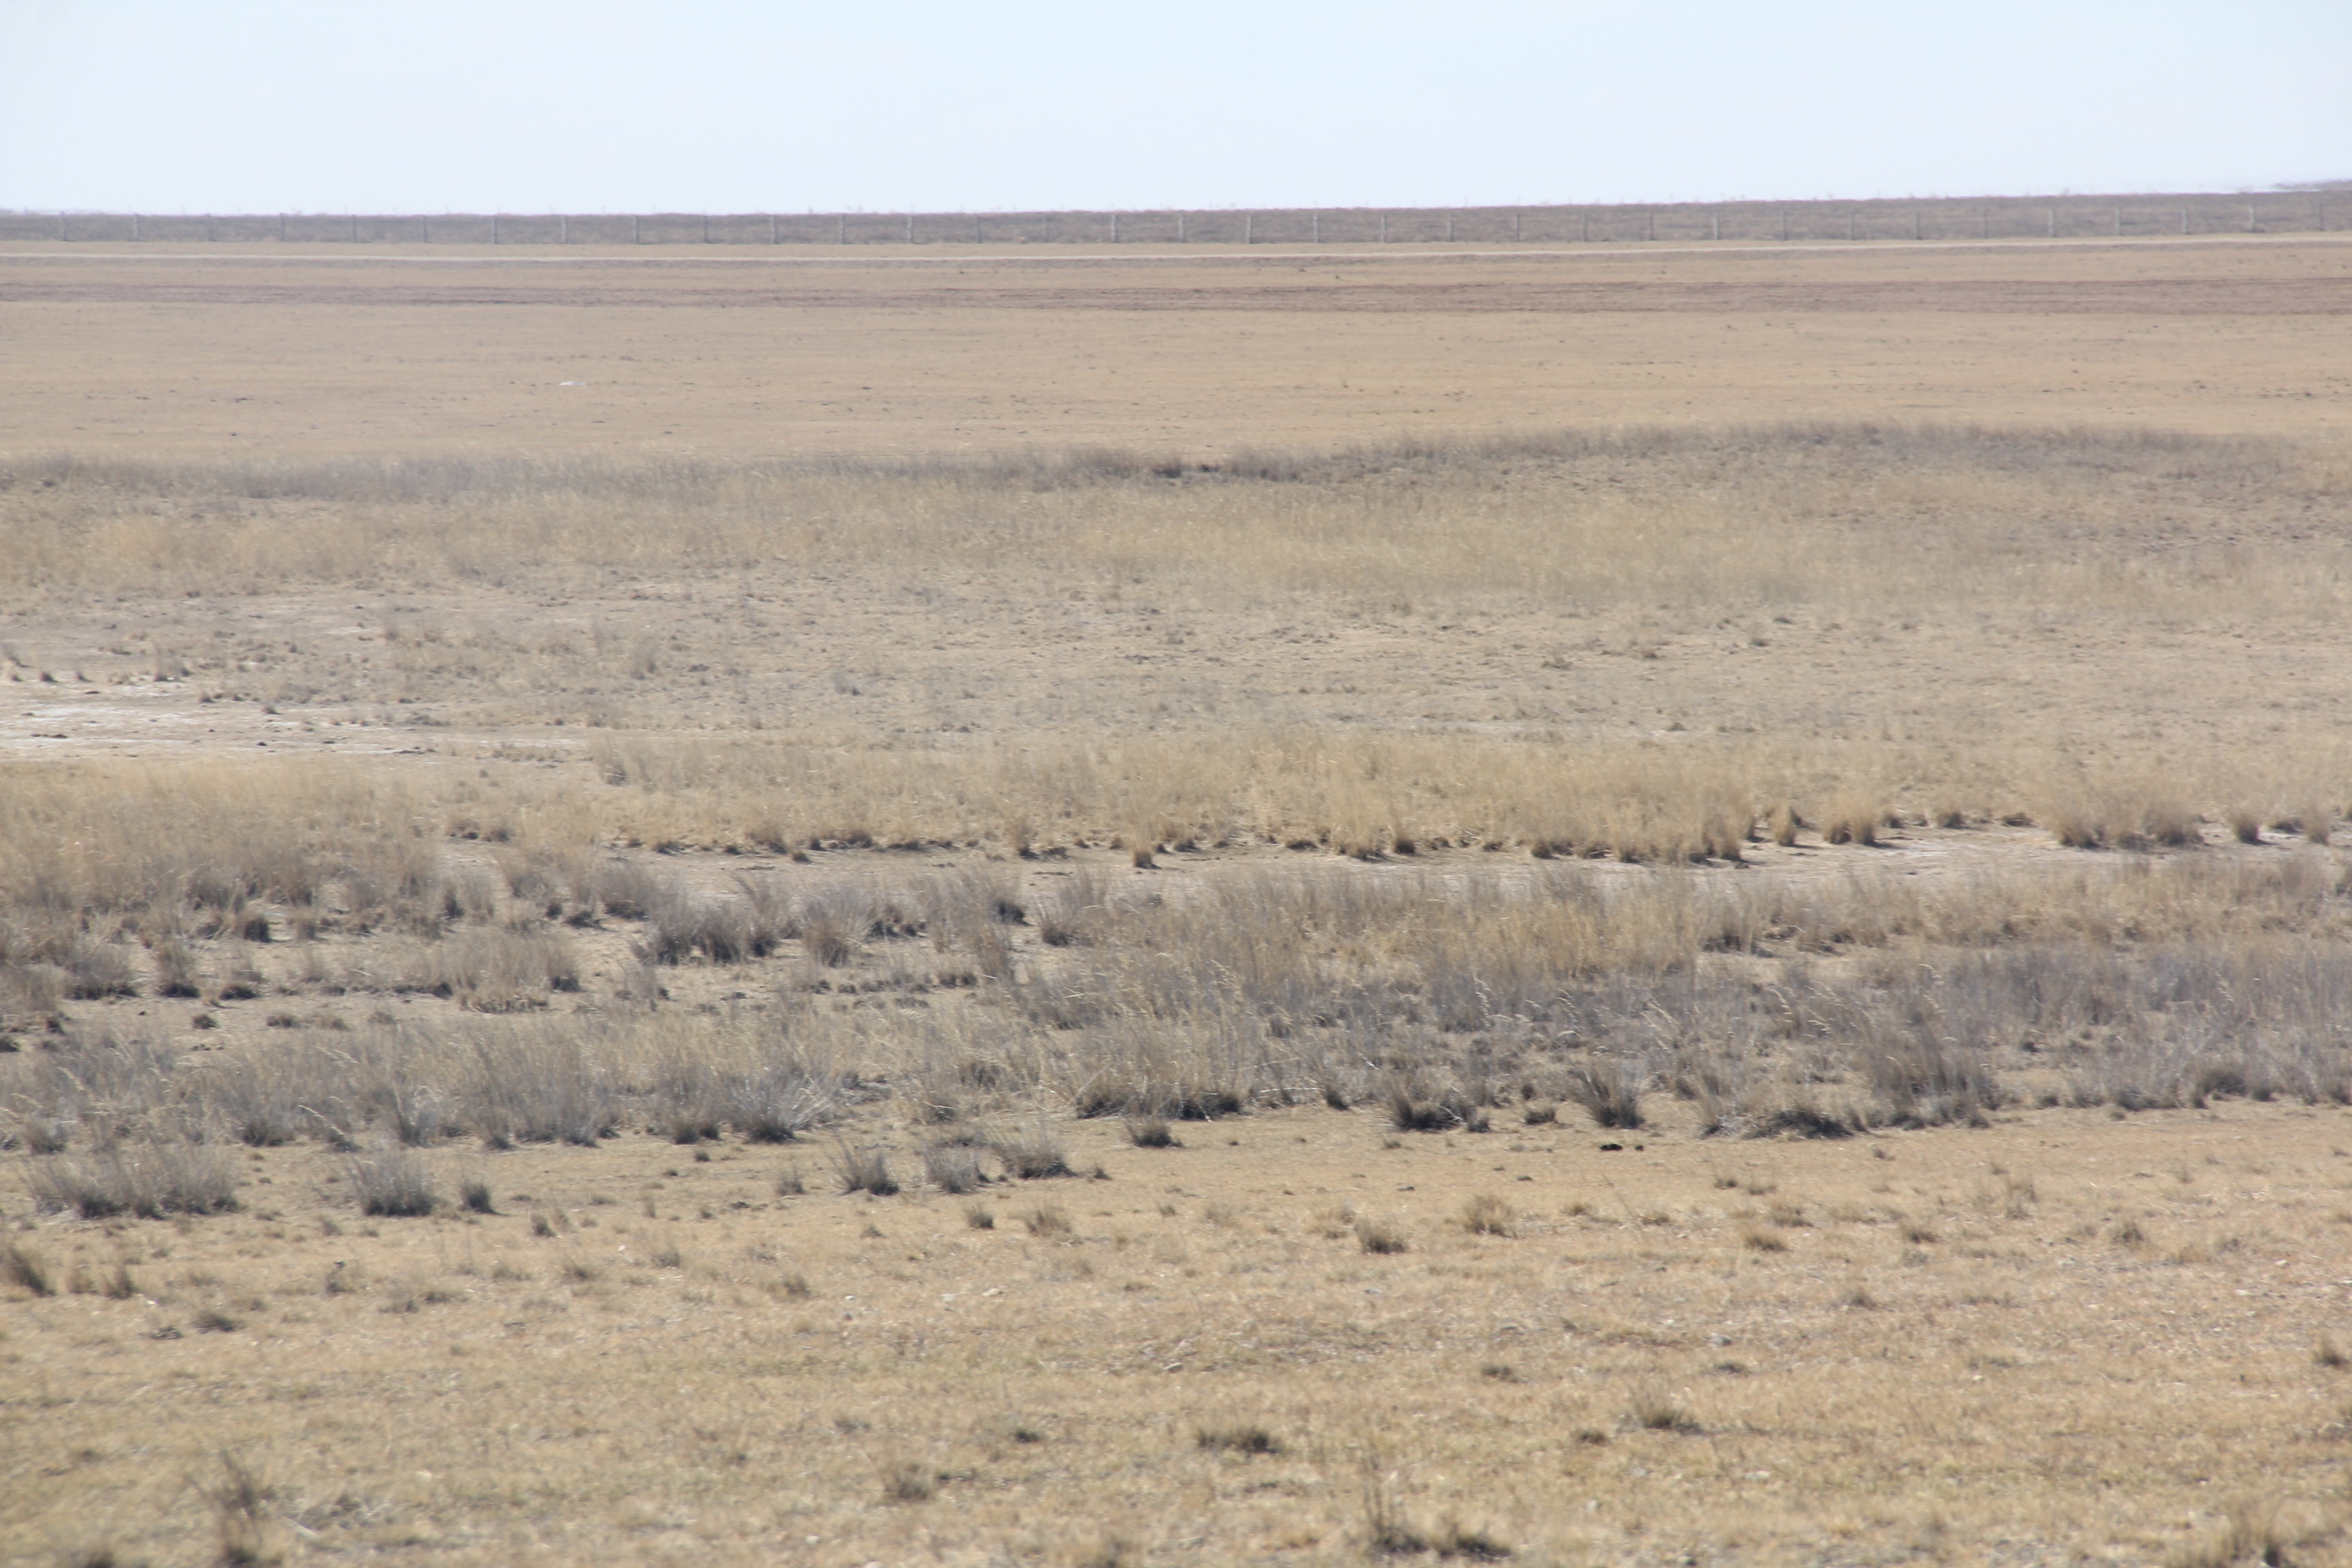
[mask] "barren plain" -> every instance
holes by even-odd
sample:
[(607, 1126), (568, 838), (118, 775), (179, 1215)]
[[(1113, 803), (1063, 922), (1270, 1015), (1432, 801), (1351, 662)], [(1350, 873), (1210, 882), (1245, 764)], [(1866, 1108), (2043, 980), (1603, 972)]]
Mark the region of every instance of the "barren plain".
[(0, 246), (0, 1559), (30, 1563), (747, 1561), (1111, 1563), (1398, 1560), (1759, 1563), (2350, 1561), (2352, 869), (2347, 867), (2352, 247), (2328, 237), (2168, 241), (1344, 252), (700, 254)]

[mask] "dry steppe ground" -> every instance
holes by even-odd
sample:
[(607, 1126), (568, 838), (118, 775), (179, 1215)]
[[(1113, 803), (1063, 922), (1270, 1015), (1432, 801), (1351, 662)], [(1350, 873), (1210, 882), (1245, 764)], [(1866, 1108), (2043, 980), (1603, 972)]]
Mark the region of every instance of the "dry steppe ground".
[(0, 1561), (809, 1562), (2239, 1563), (2352, 1561), (2352, 1043), (2345, 317), (2352, 249), (2315, 239), (1393, 256), (709, 255), (0, 251)]

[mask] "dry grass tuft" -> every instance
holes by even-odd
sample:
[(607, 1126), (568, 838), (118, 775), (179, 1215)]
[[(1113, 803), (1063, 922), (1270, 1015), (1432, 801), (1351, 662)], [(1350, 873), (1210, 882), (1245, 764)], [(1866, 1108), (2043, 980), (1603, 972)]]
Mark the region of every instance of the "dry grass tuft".
[(217, 1562), (225, 1568), (264, 1568), (281, 1560), (276, 1517), (271, 1506), (278, 1494), (255, 1468), (234, 1454), (224, 1454), (220, 1460), (222, 1474), (217, 1481), (197, 1484), (197, 1489), (214, 1512), (218, 1542)]
[(1517, 1216), (1511, 1205), (1493, 1194), (1475, 1194), (1465, 1202), (1459, 1220), (1466, 1233), (1507, 1238), (1516, 1235)]
[(226, 1152), (215, 1146), (165, 1140), (130, 1147), (118, 1145), (87, 1153), (56, 1155), (36, 1163), (29, 1177), (36, 1202), (46, 1210), (69, 1209), (87, 1221), (123, 1215), (150, 1218), (224, 1212), (236, 1207), (237, 1172)]
[(1363, 1252), (1379, 1255), (1392, 1255), (1403, 1253), (1409, 1249), (1409, 1242), (1402, 1231), (1390, 1223), (1367, 1217), (1359, 1217), (1353, 1223), (1353, 1229)]
[(1129, 1142), (1136, 1147), (1155, 1149), (1181, 1148), (1181, 1143), (1164, 1117), (1151, 1116), (1129, 1119), (1124, 1125)]
[(57, 1287), (49, 1266), (40, 1255), (21, 1242), (12, 1239), (0, 1243), (0, 1281), (39, 1298), (56, 1295)]
[(938, 1477), (930, 1468), (909, 1460), (898, 1460), (885, 1464), (882, 1470), (882, 1496), (885, 1502), (894, 1504), (914, 1504), (929, 1501), (938, 1491)]
[(437, 1199), (429, 1166), (415, 1151), (396, 1144), (350, 1156), (343, 1164), (342, 1176), (363, 1215), (391, 1217), (429, 1216), (435, 1210)]
[(926, 1180), (938, 1190), (954, 1195), (967, 1194), (979, 1189), (986, 1181), (979, 1152), (968, 1144), (936, 1142), (925, 1144), (921, 1154)]
[(1644, 1125), (1640, 1099), (1649, 1073), (1640, 1064), (1622, 1060), (1580, 1066), (1570, 1074), (1566, 1084), (1568, 1096), (1587, 1110), (1598, 1126), (1610, 1129), (1634, 1130)]
[(1008, 1177), (1025, 1181), (1075, 1175), (1067, 1158), (1067, 1143), (1051, 1124), (1041, 1120), (1022, 1127), (1001, 1130), (989, 1140), (989, 1146)]
[(865, 1193), (877, 1197), (893, 1196), (901, 1190), (889, 1170), (887, 1151), (877, 1146), (853, 1147), (845, 1140), (837, 1140), (832, 1159), (840, 1192), (845, 1194)]
[(1625, 1416), (1627, 1425), (1635, 1429), (1693, 1435), (1704, 1430), (1682, 1397), (1656, 1385), (1645, 1385), (1634, 1390)]
[(1286, 1449), (1284, 1445), (1265, 1426), (1255, 1422), (1236, 1421), (1201, 1426), (1195, 1429), (1195, 1444), (1202, 1450), (1245, 1457), (1279, 1455)]
[(2242, 1500), (2229, 1504), (2222, 1523), (2201, 1540), (2179, 1550), (2168, 1559), (2169, 1568), (2283, 1568), (2289, 1564), (2288, 1547), (2294, 1543), (2283, 1525), (2276, 1503), (2259, 1503)]

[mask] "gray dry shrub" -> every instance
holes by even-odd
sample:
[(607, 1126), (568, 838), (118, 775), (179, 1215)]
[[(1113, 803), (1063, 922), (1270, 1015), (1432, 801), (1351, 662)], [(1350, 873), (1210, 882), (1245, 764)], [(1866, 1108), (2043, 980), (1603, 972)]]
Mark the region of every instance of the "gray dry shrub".
[(423, 1157), (411, 1149), (394, 1144), (352, 1155), (343, 1163), (343, 1175), (362, 1214), (392, 1217), (415, 1217), (431, 1215), (436, 1205), (436, 1194), (430, 1171)]
[(36, 1201), (44, 1210), (71, 1210), (85, 1220), (125, 1215), (145, 1217), (219, 1213), (236, 1208), (236, 1171), (235, 1162), (220, 1147), (171, 1138), (115, 1143), (85, 1153), (56, 1155), (34, 1162), (29, 1179)]
[(716, 1069), (717, 1101), (728, 1123), (748, 1142), (785, 1143), (836, 1118), (845, 1098), (840, 1076), (814, 1063), (808, 1055), (787, 1041), (772, 1040), (758, 1046), (745, 1058)]
[(1568, 1096), (1584, 1109), (1599, 1127), (1633, 1131), (1644, 1125), (1640, 1104), (1642, 1090), (1648, 1077), (1647, 1068), (1637, 1063), (1622, 1060), (1608, 1060), (1584, 1064), (1570, 1073), (1567, 1083)]
[(942, 1192), (960, 1195), (974, 1192), (986, 1182), (979, 1152), (969, 1145), (935, 1142), (925, 1146), (922, 1154), (926, 1180)]
[(845, 1194), (863, 1192), (875, 1196), (887, 1196), (899, 1193), (900, 1187), (889, 1171), (887, 1151), (877, 1147), (853, 1147), (845, 1142), (837, 1141), (833, 1161), (841, 1190)]
[(443, 1071), (455, 1081), (455, 1122), (495, 1148), (514, 1143), (563, 1143), (588, 1147), (618, 1131), (623, 1091), (602, 1044), (551, 1024), (495, 1025), (486, 1022), (455, 1042), (454, 1060)]
[(990, 1151), (998, 1158), (1006, 1177), (1029, 1180), (1074, 1175), (1074, 1172), (1067, 1161), (1067, 1146), (1056, 1130), (1042, 1119), (1025, 1127), (999, 1130), (989, 1141)]

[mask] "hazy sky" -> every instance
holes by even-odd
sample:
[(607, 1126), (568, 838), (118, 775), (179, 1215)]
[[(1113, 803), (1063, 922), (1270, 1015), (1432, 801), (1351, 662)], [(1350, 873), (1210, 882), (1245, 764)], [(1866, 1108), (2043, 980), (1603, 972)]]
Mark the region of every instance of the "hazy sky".
[(737, 0), (0, 0), (0, 206), (142, 211), (766, 211), (1457, 204), (2221, 189), (2352, 175), (2352, 0), (1276, 0), (1110, 4), (753, 3)]

